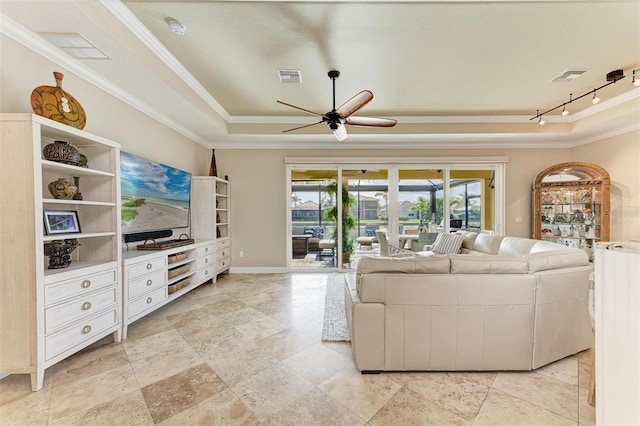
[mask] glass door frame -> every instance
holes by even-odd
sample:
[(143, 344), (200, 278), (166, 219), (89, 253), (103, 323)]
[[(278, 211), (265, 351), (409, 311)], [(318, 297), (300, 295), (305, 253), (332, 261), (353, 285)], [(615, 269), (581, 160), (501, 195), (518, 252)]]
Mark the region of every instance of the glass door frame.
[[(381, 158), (374, 157), (366, 158), (336, 157), (285, 157), (286, 175), (286, 209), (287, 253), (291, 253), (292, 245), (290, 236), (292, 221), (290, 200), (292, 187), (291, 183), (292, 171), (297, 170), (336, 170), (338, 188), (343, 189), (343, 170), (375, 168), (388, 170), (388, 181), (389, 179), (387, 210), (388, 217), (389, 243), (397, 245), (399, 231), (398, 227), (399, 221), (398, 209), (389, 207), (398, 205), (399, 197), (399, 169), (443, 169), (443, 186), (445, 200), (449, 200), (450, 171), (455, 170), (491, 170), (495, 172), (494, 189), (494, 234), (504, 235), (505, 229), (505, 195), (506, 191), (505, 170), (508, 157), (469, 157)], [(322, 272), (338, 271), (343, 273), (353, 269), (344, 268), (342, 262), (342, 246), (336, 242), (336, 268), (325, 268), (315, 271)], [(448, 218), (451, 212), (447, 201), (444, 205), (444, 217)], [(342, 222), (337, 220), (338, 238), (342, 235)], [(287, 255), (287, 270), (292, 271), (291, 258)], [(342, 205), (338, 202), (338, 217), (342, 217)], [(446, 219), (444, 225), (445, 232), (449, 232), (449, 223)], [(337, 194), (337, 200), (341, 199), (341, 194)]]

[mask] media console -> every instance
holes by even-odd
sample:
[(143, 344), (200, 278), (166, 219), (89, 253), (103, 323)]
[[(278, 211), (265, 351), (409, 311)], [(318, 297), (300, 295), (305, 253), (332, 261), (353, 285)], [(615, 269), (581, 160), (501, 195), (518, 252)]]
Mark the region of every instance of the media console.
[(132, 323), (208, 281), (216, 279), (216, 240), (196, 240), (194, 243), (158, 251), (142, 250), (135, 249), (123, 252), (123, 309), (122, 338), (127, 338), (128, 326)]

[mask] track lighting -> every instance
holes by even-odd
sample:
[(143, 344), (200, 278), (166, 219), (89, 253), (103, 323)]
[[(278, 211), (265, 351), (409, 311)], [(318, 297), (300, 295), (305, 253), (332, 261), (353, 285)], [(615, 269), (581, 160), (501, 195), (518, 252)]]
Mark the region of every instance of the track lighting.
[[(593, 93), (592, 103), (597, 104), (601, 99), (597, 96), (596, 92), (611, 84), (615, 83), (619, 80), (625, 78), (623, 70), (619, 69), (609, 72), (606, 76), (607, 83), (604, 84), (587, 92), (580, 96), (573, 98), (571, 93), (569, 101), (561, 104), (544, 112), (540, 113), (539, 110), (536, 110), (536, 115), (530, 119), (530, 121), (537, 119), (540, 125), (544, 125), (546, 123), (542, 118), (544, 115), (562, 107), (561, 115), (565, 116), (569, 115), (569, 111), (567, 110), (566, 105)], [(637, 81), (635, 75), (636, 71), (640, 71), (640, 67), (632, 71), (633, 77), (632, 82), (633, 86), (640, 87), (640, 77)]]

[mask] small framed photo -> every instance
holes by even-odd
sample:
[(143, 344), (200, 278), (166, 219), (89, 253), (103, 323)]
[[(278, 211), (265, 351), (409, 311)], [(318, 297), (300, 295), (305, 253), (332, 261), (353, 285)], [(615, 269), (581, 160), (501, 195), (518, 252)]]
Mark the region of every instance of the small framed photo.
[(45, 231), (47, 235), (74, 233), (80, 233), (81, 231), (77, 211), (64, 211), (44, 210), (44, 221)]

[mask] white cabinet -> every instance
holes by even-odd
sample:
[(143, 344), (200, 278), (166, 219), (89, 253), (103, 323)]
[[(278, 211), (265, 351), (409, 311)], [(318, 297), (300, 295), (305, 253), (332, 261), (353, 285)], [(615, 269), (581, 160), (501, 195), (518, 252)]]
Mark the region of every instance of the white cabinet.
[(123, 252), (123, 272), (124, 294), (123, 320), (122, 324), (123, 338), (127, 337), (128, 326), (132, 323), (204, 283), (215, 278), (215, 240), (197, 240), (195, 243), (158, 251), (142, 250), (131, 250)]
[(230, 215), (230, 186), (229, 181), (217, 177), (203, 176), (196, 176), (192, 179), (191, 216), (191, 233), (193, 238), (216, 239), (216, 274), (228, 271), (231, 266)]
[[(0, 223), (0, 298), (2, 305), (0, 312), (0, 373), (30, 373), (33, 391), (42, 387), (46, 368), (111, 333), (116, 341), (120, 339), (121, 321), (120, 225), (119, 144), (74, 128), (31, 114), (0, 114), (0, 165), (2, 209)], [(43, 159), (43, 148), (56, 140), (62, 140), (75, 146), (88, 160), (86, 167)], [(51, 235), (46, 235), (43, 215), (45, 211), (77, 212), (81, 233), (70, 233), (66, 229)], [(44, 244), (63, 239), (77, 239), (79, 245), (69, 254), (71, 262), (67, 267), (49, 270), (49, 259), (44, 252)], [(48, 184), (61, 178), (71, 182), (77, 178), (82, 199), (55, 199), (48, 190)]]
[(640, 425), (640, 340), (640, 243), (623, 242), (621, 243), (600, 243), (596, 244), (595, 263), (595, 353), (596, 425)]

